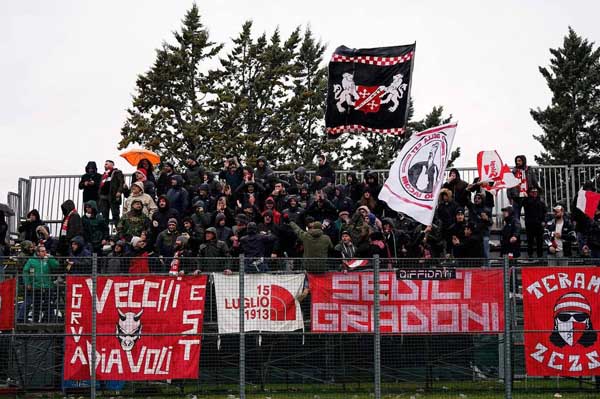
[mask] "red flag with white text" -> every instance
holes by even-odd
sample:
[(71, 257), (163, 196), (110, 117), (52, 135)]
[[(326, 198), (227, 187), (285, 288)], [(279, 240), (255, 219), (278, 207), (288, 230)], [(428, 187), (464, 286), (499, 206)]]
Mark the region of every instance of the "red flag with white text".
[(502, 189), (515, 187), (521, 182), (516, 178), (507, 164), (504, 164), (497, 151), (493, 150), (494, 151), (480, 151), (477, 156), (478, 170), (480, 181), (484, 183), (483, 186), (487, 191), (498, 191)]
[[(160, 276), (137, 277), (121, 276), (97, 277), (96, 302), (97, 317), (96, 374), (98, 380), (155, 380), (197, 378), (199, 373), (199, 365), (207, 276), (164, 277)], [(64, 362), (64, 378), (69, 381), (90, 379), (92, 318), (92, 278), (68, 276), (66, 291), (66, 338)]]
[[(394, 272), (380, 272), (380, 327), (382, 333), (444, 333), (486, 332), (491, 333), (501, 332), (504, 328), (503, 285), (503, 270), (481, 269), (456, 269), (456, 278), (444, 280), (399, 280)], [(374, 282), (372, 272), (361, 272), (309, 274), (309, 282), (312, 301), (311, 324), (311, 332), (335, 333), (373, 332)]]
[(600, 371), (600, 344), (596, 330), (600, 324), (600, 303), (598, 296), (600, 289), (600, 270), (596, 267), (540, 267), (522, 269), (526, 371), (528, 376), (589, 376), (598, 375)]
[(0, 282), (0, 330), (12, 330), (14, 327), (14, 320), (15, 310), (14, 303), (16, 287), (16, 279), (13, 278)]

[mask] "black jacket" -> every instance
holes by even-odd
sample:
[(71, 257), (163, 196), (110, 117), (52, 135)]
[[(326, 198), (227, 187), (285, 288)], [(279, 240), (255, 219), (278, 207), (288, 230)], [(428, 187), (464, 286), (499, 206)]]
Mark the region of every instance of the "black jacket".
[(467, 238), (463, 237), (458, 245), (455, 245), (453, 253), (456, 258), (483, 258), (483, 244), (482, 235), (474, 234)]
[(22, 240), (28, 240), (34, 243), (38, 244), (38, 239), (36, 231), (37, 227), (45, 224), (41, 221), (39, 212), (35, 208), (26, 215), (27, 219), (32, 215), (36, 216), (36, 220), (32, 222), (28, 220), (23, 221), (18, 228), (18, 232), (22, 234)]
[(117, 197), (118, 192), (119, 193), (123, 194), (124, 192), (125, 181), (123, 173), (118, 169), (114, 168), (111, 173), (111, 180), (104, 183), (110, 185), (106, 190), (104, 186), (100, 187), (101, 183), (100, 182), (99, 188), (99, 192), (101, 195), (104, 191), (107, 193), (109, 202), (112, 203), (116, 203), (120, 204), (122, 200), (122, 196)]
[[(520, 223), (511, 213), (507, 218), (504, 219), (504, 225), (501, 232), (501, 255), (507, 255), (511, 252), (515, 258), (520, 256), (520, 238), (521, 228)], [(512, 243), (510, 241), (511, 237), (515, 237), (517, 238), (516, 242)]]
[[(102, 175), (97, 172), (97, 166), (95, 161), (89, 161), (86, 166), (85, 171), (86, 173), (82, 175), (79, 184), (79, 189), (83, 190), (83, 204), (91, 200), (97, 201), (99, 196), (99, 188), (102, 176)], [(87, 182), (89, 183), (88, 185), (84, 184)]]
[(240, 250), (246, 257), (251, 258), (255, 258), (266, 257), (271, 255), (268, 251), (272, 250), (274, 244), (276, 240), (276, 236), (268, 234), (251, 233), (241, 238), (240, 243)]
[(523, 207), (525, 214), (525, 223), (526, 227), (531, 227), (536, 226), (541, 228), (546, 219), (547, 209), (546, 205), (539, 197), (535, 198), (531, 197), (526, 197), (523, 201)]
[[(520, 169), (516, 167), (512, 169), (512, 173), (516, 176), (520, 173), (524, 173), (527, 181), (527, 189), (534, 187), (540, 189), (535, 171), (527, 165), (527, 161), (525, 155), (517, 155), (515, 158), (515, 165), (517, 158), (521, 158), (523, 161), (523, 165)], [(514, 200), (520, 200), (520, 187), (516, 186), (507, 190), (507, 195), (509, 199)]]
[(313, 190), (321, 189), (329, 183), (333, 185), (335, 184), (335, 173), (334, 169), (330, 166), (329, 162), (326, 161), (323, 165), (319, 165), (315, 173), (316, 176), (320, 176), (322, 178), (318, 182), (315, 180), (312, 186)]
[[(563, 218), (563, 224), (561, 234), (561, 239), (563, 243), (563, 251), (565, 256), (571, 256), (572, 252), (571, 248), (572, 244), (576, 239), (574, 232), (573, 226), (569, 218), (565, 215)], [(553, 219), (546, 224), (546, 228), (549, 235), (555, 232), (556, 228), (556, 221), (557, 220)]]
[[(80, 216), (76, 211), (68, 219), (66, 233), (61, 229), (61, 237), (65, 236), (68, 241), (77, 236), (83, 236), (83, 227), (82, 220)], [(63, 214), (63, 224), (65, 224), (67, 218), (71, 211), (75, 210), (75, 203), (71, 200), (67, 200), (61, 205), (61, 209)]]

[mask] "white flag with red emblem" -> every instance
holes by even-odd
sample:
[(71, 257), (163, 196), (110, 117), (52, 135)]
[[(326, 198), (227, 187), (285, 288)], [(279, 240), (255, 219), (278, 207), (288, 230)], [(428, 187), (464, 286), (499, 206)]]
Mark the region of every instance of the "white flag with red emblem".
[(515, 187), (521, 182), (514, 175), (508, 165), (503, 163), (497, 151), (493, 150), (491, 151), (479, 151), (477, 158), (478, 169), (480, 181), (485, 189), (489, 191), (498, 191), (502, 189)]
[(413, 134), (410, 139), (403, 147), (392, 165), (387, 179), (379, 195), (379, 200), (386, 202), (393, 210), (404, 213), (424, 225), (430, 225), (433, 219), (439, 192), (443, 182), (443, 178), (455, 135), (457, 124), (448, 124)]
[[(263, 273), (257, 274), (247, 274), (244, 278), (244, 331), (292, 331), (303, 329), (304, 323), (300, 304), (298, 299), (303, 291), (305, 278), (304, 274), (295, 274), (275, 275)], [(214, 273), (213, 277), (217, 306), (218, 333), (223, 334), (240, 332), (240, 319), (239, 276)]]

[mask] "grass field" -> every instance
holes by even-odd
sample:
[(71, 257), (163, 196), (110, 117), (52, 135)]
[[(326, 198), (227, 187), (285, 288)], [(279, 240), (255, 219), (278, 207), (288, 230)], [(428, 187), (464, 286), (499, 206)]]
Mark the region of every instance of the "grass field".
[[(452, 398), (461, 399), (500, 399), (504, 398), (504, 394), (499, 392), (470, 392), (467, 394), (433, 392), (431, 393), (407, 392), (405, 393), (382, 394), (382, 398), (387, 399), (448, 399)], [(324, 393), (320, 394), (310, 393), (272, 393), (266, 392), (258, 394), (247, 394), (246, 399), (374, 399), (373, 394), (348, 392), (344, 393)], [(175, 398), (198, 399), (238, 399), (239, 396), (232, 394), (190, 394), (182, 396), (177, 395), (161, 396), (150, 396), (146, 395), (142, 396), (118, 395), (112, 394), (110, 395), (99, 395), (98, 398), (109, 399), (127, 399), (131, 398), (158, 399), (171, 399)], [(599, 394), (590, 392), (586, 393), (515, 393), (512, 398), (519, 399), (595, 399), (600, 397)], [(28, 394), (26, 395), (16, 395), (4, 396), (0, 395), (0, 398), (24, 398), (31, 399), (35, 398), (62, 399), (82, 399), (90, 396), (84, 394), (70, 395), (65, 396), (61, 394)]]
[[(469, 382), (437, 383), (427, 391), (420, 384), (403, 382), (396, 384), (388, 383), (382, 384), (382, 398), (389, 399), (504, 399), (504, 385), (497, 381), (486, 381), (484, 382)], [(306, 385), (299, 384), (289, 385), (278, 384), (265, 387), (263, 392), (258, 386), (248, 385), (246, 399), (370, 399), (374, 397), (371, 384), (353, 383), (344, 386), (336, 384)], [(158, 399), (162, 398), (211, 399), (239, 399), (236, 385), (217, 387), (212, 386), (210, 391), (200, 385), (188, 385), (182, 386), (149, 384), (126, 387), (123, 392), (98, 392), (98, 397), (106, 399)], [(589, 380), (565, 380), (538, 379), (534, 380), (514, 382), (513, 399), (600, 399), (600, 393)], [(56, 393), (34, 393), (11, 395), (0, 394), (0, 398), (17, 398), (80, 399), (89, 397), (89, 392), (81, 391), (80, 392)]]

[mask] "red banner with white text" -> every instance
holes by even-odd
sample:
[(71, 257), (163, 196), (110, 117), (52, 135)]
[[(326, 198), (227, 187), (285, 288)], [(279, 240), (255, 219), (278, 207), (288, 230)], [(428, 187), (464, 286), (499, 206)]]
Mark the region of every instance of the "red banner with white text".
[(541, 267), (537, 268), (524, 268), (522, 272), (524, 313), (526, 371), (528, 376), (595, 376), (600, 374), (600, 346), (597, 330), (600, 326), (600, 303), (598, 296), (600, 289), (600, 270), (596, 267)]
[[(399, 280), (393, 272), (380, 272), (380, 328), (382, 333), (438, 333), (442, 334), (453, 333), (484, 332), (494, 333), (501, 332), (504, 327), (503, 284), (503, 271), (490, 269), (457, 269), (456, 278), (444, 280)], [(311, 328), (312, 332), (337, 333), (373, 332), (374, 304), (374, 284), (372, 272), (357, 272), (355, 273), (328, 273), (320, 275), (313, 274), (309, 275), (309, 281), (312, 300), (312, 313)]]
[[(98, 380), (155, 380), (197, 378), (199, 373), (199, 365), (207, 276), (163, 277), (159, 276), (139, 277), (117, 276), (97, 277), (96, 300), (97, 319), (96, 374)], [(64, 364), (64, 379), (69, 380), (84, 380), (90, 378), (92, 351), (91, 345), (92, 321), (92, 279), (88, 277), (69, 277), (67, 278), (66, 313), (66, 338)]]
[(14, 320), (15, 308), (14, 304), (16, 285), (16, 279), (13, 278), (0, 282), (0, 331), (5, 330), (12, 330), (14, 327)]

